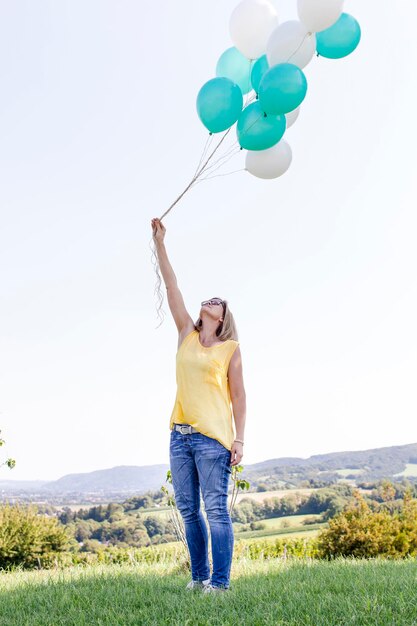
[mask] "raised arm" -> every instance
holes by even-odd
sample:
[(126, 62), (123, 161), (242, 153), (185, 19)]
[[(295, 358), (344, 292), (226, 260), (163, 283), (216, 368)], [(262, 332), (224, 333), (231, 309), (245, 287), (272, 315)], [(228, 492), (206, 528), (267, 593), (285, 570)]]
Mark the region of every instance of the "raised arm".
[(193, 320), (186, 309), (181, 292), (178, 287), (176, 275), (169, 261), (164, 242), (166, 228), (158, 218), (154, 218), (151, 223), (153, 231), (153, 238), (155, 243), (160, 269), (167, 291), (168, 303), (173, 317), (179, 333), (185, 328), (189, 328), (194, 326)]

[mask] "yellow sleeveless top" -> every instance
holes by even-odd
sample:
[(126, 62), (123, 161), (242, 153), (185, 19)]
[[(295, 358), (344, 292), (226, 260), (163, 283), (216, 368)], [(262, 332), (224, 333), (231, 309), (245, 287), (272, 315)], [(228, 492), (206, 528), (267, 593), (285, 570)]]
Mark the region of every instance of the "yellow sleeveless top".
[(230, 339), (225, 341), (220, 345), (205, 347), (200, 343), (198, 330), (194, 330), (185, 337), (177, 352), (176, 359), (176, 370), (177, 392), (174, 406), (170, 420), (170, 429), (174, 428), (174, 423), (182, 423), (189, 424), (194, 427), (200, 432), (219, 441), (224, 446), (230, 451), (235, 437), (235, 430), (232, 418), (232, 407), (227, 374), (231, 357), (240, 342)]

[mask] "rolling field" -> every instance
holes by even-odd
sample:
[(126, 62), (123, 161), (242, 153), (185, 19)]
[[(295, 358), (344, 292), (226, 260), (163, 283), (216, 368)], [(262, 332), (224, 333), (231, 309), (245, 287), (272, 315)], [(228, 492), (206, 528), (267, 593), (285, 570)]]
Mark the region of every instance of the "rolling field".
[(318, 516), (312, 515), (295, 515), (291, 516), (271, 518), (259, 521), (266, 527), (259, 530), (255, 530), (241, 531), (243, 524), (234, 523), (235, 539), (243, 540), (248, 539), (256, 539), (265, 538), (273, 539), (278, 538), (282, 539), (290, 537), (312, 537), (317, 535), (320, 530), (328, 525), (322, 522), (308, 525), (304, 525), (303, 522), (308, 519), (316, 518)]
[(303, 489), (295, 489), (279, 490), (260, 492), (242, 492), (238, 494), (236, 501), (238, 503), (243, 499), (249, 498), (257, 502), (261, 502), (266, 499), (271, 498), (282, 498), (291, 494), (298, 494), (307, 495), (311, 493), (317, 489), (310, 488), (305, 488)]
[[(304, 525), (304, 521), (308, 519), (316, 518), (316, 515), (296, 515), (292, 516), (277, 517), (260, 520), (260, 523), (264, 524), (265, 528), (257, 530), (242, 530), (245, 525), (237, 522), (232, 523), (234, 530), (236, 539), (264, 538), (268, 538), (303, 537), (311, 537), (316, 535), (320, 529), (326, 527), (327, 524), (322, 522), (309, 525)], [(169, 509), (158, 509), (160, 510), (150, 512), (148, 511), (141, 513), (141, 517), (145, 518), (150, 515), (157, 515), (169, 520)]]
[[(281, 517), (277, 517), (259, 520), (266, 527), (258, 530), (244, 530), (245, 525), (237, 522), (233, 523), (236, 540), (241, 540), (259, 538), (266, 538), (270, 539), (279, 538), (313, 537), (317, 535), (319, 530), (327, 526), (324, 522), (308, 525), (304, 525), (304, 521), (317, 517), (317, 515), (297, 515)], [(310, 493), (313, 489), (305, 489), (303, 490), (285, 490), (247, 494), (244, 497), (254, 496), (255, 501), (262, 502), (265, 498), (272, 497), (281, 497), (295, 492)], [(169, 519), (170, 511), (168, 507), (161, 507), (160, 508), (148, 509), (139, 513), (144, 518), (156, 515), (164, 519)], [(131, 514), (136, 514), (136, 511), (132, 511)]]

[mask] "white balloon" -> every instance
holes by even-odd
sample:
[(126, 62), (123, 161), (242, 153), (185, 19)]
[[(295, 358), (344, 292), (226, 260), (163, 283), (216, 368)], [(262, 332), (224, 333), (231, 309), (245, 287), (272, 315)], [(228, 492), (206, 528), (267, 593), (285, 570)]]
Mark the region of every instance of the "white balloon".
[(299, 116), (300, 108), (301, 107), (297, 107), (297, 108), (290, 112), (286, 114), (285, 113), (286, 121), (286, 129), (290, 128), (295, 122)]
[(232, 40), (236, 48), (245, 56), (250, 59), (257, 59), (265, 53), (267, 41), (271, 33), (278, 24), (278, 16), (275, 7), (267, 0), (244, 0), (237, 5), (232, 14), (230, 20), (229, 27)]
[(274, 146), (268, 149), (259, 151), (247, 151), (245, 167), (254, 176), (264, 179), (271, 179), (276, 178), (284, 174), (288, 169), (292, 160), (292, 152), (289, 145), (286, 141), (282, 140)]
[(272, 33), (267, 43), (267, 57), (270, 68), (271, 67), (280, 63), (291, 63), (302, 69), (311, 61), (316, 49), (316, 37), (308, 31), (304, 24), (297, 20), (293, 20), (282, 23)]
[(309, 32), (317, 32), (326, 29), (336, 22), (342, 13), (343, 9), (344, 0), (298, 0), (297, 3), (298, 14), (300, 19), (305, 25)]

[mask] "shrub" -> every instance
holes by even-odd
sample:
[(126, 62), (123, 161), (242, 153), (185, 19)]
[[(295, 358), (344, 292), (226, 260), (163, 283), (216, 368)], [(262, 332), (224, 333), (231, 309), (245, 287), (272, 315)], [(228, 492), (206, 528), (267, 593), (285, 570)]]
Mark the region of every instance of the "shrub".
[(56, 518), (39, 515), (36, 508), (32, 505), (28, 507), (8, 504), (0, 508), (0, 568), (7, 569), (19, 565), (25, 568), (31, 568), (53, 562), (54, 556), (58, 553), (65, 550), (69, 545), (70, 541), (65, 529)]
[(316, 515), (309, 518), (304, 519), (302, 522), (303, 525), (312, 525), (323, 522), (323, 517), (319, 516), (320, 515)]
[(392, 511), (382, 506), (373, 511), (359, 492), (355, 492), (353, 501), (340, 513), (330, 520), (328, 529), (321, 532), (318, 538), (319, 554), (325, 558), (332, 558), (338, 556), (373, 557), (381, 556), (394, 558), (417, 555), (417, 501), (412, 499), (410, 495), (405, 495), (401, 509)]

